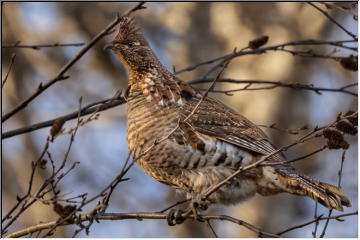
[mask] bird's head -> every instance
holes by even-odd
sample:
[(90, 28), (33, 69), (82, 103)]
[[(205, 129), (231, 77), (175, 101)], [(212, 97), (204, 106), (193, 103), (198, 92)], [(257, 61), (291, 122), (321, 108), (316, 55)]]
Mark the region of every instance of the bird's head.
[(132, 19), (128, 17), (123, 17), (120, 22), (120, 26), (119, 31), (114, 40), (105, 46), (105, 49), (112, 49), (117, 56), (121, 61), (130, 71), (135, 70), (141, 70), (141, 68), (146, 69), (153, 61), (155, 57), (152, 52), (148, 43), (145, 39), (140, 29)]

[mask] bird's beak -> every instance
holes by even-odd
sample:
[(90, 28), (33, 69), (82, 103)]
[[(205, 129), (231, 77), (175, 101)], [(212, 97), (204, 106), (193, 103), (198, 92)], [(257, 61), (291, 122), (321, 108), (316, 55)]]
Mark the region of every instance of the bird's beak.
[(107, 50), (112, 49), (114, 48), (114, 44), (111, 42), (107, 44), (106, 44), (103, 49), (103, 50)]

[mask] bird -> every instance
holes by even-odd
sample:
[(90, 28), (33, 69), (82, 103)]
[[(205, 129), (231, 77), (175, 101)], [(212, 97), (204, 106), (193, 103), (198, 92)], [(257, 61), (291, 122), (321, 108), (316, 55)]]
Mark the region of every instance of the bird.
[[(253, 163), (265, 156), (272, 153), (277, 149), (261, 129), (249, 120), (221, 102), (199, 92), (167, 70), (156, 57), (138, 24), (131, 17), (123, 17), (120, 21), (119, 30), (114, 39), (106, 45), (105, 49), (111, 49), (127, 70), (129, 74), (128, 88), (126, 95), (128, 108), (127, 113), (127, 139), (130, 155), (147, 174), (159, 182), (186, 193), (196, 204), (199, 209), (202, 194), (211, 187), (229, 177), (240, 168)], [(225, 183), (202, 202), (204, 209), (210, 204), (234, 205), (242, 202), (257, 194), (267, 196), (285, 192), (301, 196), (308, 196), (329, 209), (343, 210), (343, 206), (351, 206), (349, 199), (340, 188), (314, 179), (302, 173), (290, 164), (259, 166), (241, 172)], [(283, 154), (278, 153), (265, 160), (268, 162), (280, 162), (286, 160)]]

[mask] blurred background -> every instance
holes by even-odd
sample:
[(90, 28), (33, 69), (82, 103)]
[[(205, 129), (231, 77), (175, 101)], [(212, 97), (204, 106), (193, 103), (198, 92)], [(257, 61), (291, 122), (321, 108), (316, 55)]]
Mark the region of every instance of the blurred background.
[[(235, 47), (239, 49), (247, 46), (248, 42), (263, 35), (269, 35), (268, 46), (291, 41), (306, 39), (331, 40), (346, 40), (351, 38), (319, 12), (305, 3), (194, 3), (146, 3), (147, 9), (136, 12), (135, 17), (160, 60), (170, 70), (179, 70), (193, 64), (230, 53)], [(40, 44), (51, 43), (87, 43), (120, 13), (131, 7), (134, 3), (64, 3), (27, 3), (3, 3), (2, 43)], [(118, 90), (127, 88), (127, 72), (110, 51), (102, 50), (105, 44), (113, 39), (114, 34), (102, 39), (68, 71), (69, 79), (57, 83), (38, 97), (28, 106), (2, 125), (2, 132), (58, 117), (77, 110), (79, 97), (83, 96), (83, 105), (110, 97)], [(357, 97), (335, 92), (325, 92), (321, 95), (308, 91), (285, 88), (277, 88), (272, 90), (235, 92), (233, 96), (213, 92), (211, 96), (224, 102), (257, 124), (270, 125), (274, 123), (283, 128), (296, 129), (306, 125), (310, 127), (323, 126), (335, 120), (337, 113), (357, 108)], [(101, 113), (99, 120), (93, 121), (80, 128), (70, 154), (69, 164), (79, 161), (80, 165), (61, 182), (60, 187), (62, 192), (78, 195), (86, 192), (94, 196), (115, 178), (124, 163), (128, 153), (125, 135), (126, 131), (126, 104)], [(226, 71), (224, 77), (247, 80), (264, 80), (311, 84), (322, 87), (333, 88), (357, 82), (357, 72), (345, 70), (338, 62), (328, 59), (304, 58), (281, 52), (269, 52), (261, 55), (244, 56), (234, 59)], [(60, 68), (76, 54), (82, 47), (59, 47), (39, 49), (2, 48), (2, 79), (8, 70), (11, 54), (16, 53), (14, 66), (2, 91), (2, 114), (6, 113), (36, 90), (40, 82), (45, 82), (54, 77)], [(208, 210), (208, 214), (224, 214), (239, 218), (272, 233), (276, 233), (287, 228), (313, 219), (315, 203), (309, 198), (281, 194), (273, 197), (256, 196), (243, 204), (228, 207), (216, 206)], [(49, 134), (49, 127), (2, 140), (2, 212), (6, 213), (16, 202), (16, 196), (26, 193), (30, 171), (31, 161), (37, 159)], [(128, 174), (129, 181), (119, 184), (112, 196), (108, 212), (144, 212), (159, 211), (183, 198), (175, 191), (155, 181), (135, 165)], [(91, 226), (89, 237), (213, 237), (207, 224), (191, 221), (171, 228), (162, 220), (124, 220), (120, 221), (102, 221)], [(337, 186), (342, 149), (322, 152), (295, 164), (306, 174)], [(342, 188), (351, 200), (352, 208), (346, 208), (345, 213), (358, 210), (358, 150), (356, 137), (346, 137), (351, 146), (347, 151), (343, 169)], [(59, 219), (51, 207), (37, 202), (23, 214), (9, 230), (10, 232), (38, 223)], [(349, 216), (345, 222), (330, 221), (326, 237), (358, 237), (358, 216)], [(256, 237), (255, 233), (235, 224), (220, 221), (211, 223), (220, 237)], [(357, 35), (357, 21), (345, 11), (334, 8), (328, 12), (350, 31)], [(289, 160), (306, 154), (323, 145), (324, 139), (317, 139), (285, 152)], [(282, 146), (298, 139), (300, 135), (292, 135), (272, 129), (263, 128), (275, 145)], [(50, 147), (54, 159), (62, 159), (69, 142), (69, 135), (58, 137)], [(211, 67), (206, 65), (189, 72), (185, 72), (178, 76), (186, 81), (198, 78)], [(310, 237), (315, 225), (288, 232), (287, 237)], [(68, 226), (57, 229), (55, 237), (71, 237), (76, 227)], [(314, 49), (323, 54), (331, 53), (335, 47), (312, 46), (299, 49)], [(38, 186), (48, 174), (49, 168), (38, 172), (33, 185)], [(219, 83), (216, 88), (220, 90), (235, 89), (239, 85)], [(347, 56), (354, 53), (342, 49), (334, 55)], [(64, 127), (68, 129), (76, 125), (76, 121), (67, 121)], [(328, 210), (319, 205), (317, 213), (327, 215)], [(319, 233), (325, 224), (323, 220), (319, 225)], [(335, 3), (350, 7), (352, 3)], [(84, 231), (78, 236), (87, 237)], [(95, 206), (91, 205), (83, 213)]]

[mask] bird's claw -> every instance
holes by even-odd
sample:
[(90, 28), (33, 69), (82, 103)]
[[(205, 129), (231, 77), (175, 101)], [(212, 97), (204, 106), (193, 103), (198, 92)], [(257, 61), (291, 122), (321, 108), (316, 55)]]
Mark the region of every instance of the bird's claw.
[(185, 217), (183, 217), (183, 213), (185, 213), (181, 210), (175, 209), (171, 209), (167, 216), (167, 222), (169, 226), (175, 226), (176, 224), (180, 224), (185, 221)]
[(198, 210), (206, 210), (208, 205), (204, 202), (200, 201), (194, 201), (190, 204), (190, 208), (186, 211), (185, 212), (181, 210), (175, 209), (171, 209), (166, 218), (169, 226), (174, 226), (174, 225), (183, 223), (192, 213), (194, 218), (194, 219), (198, 221), (203, 222), (205, 221), (198, 212)]

